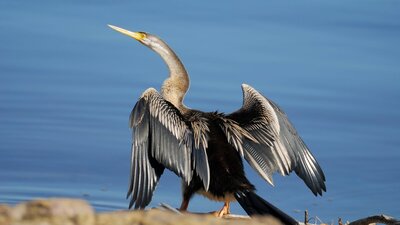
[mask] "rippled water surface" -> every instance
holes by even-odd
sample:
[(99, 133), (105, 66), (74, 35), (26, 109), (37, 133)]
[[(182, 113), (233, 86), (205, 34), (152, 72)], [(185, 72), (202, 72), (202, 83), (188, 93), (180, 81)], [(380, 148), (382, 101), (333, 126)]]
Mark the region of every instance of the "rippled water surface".
[[(280, 104), (287, 113), (326, 172), (328, 191), (323, 197), (316, 198), (295, 175), (287, 177), (275, 176), (275, 188), (271, 187), (249, 169), (247, 173), (260, 194), (297, 219), (301, 219), (305, 208), (326, 222), (334, 221), (339, 217), (350, 220), (373, 214), (384, 213), (400, 217), (400, 154), (399, 147), (400, 103), (400, 5), (398, 1), (273, 2), (265, 1), (243, 2), (191, 1), (136, 2), (128, 1), (44, 1), (40, 2), (16, 1), (0, 1), (0, 203), (15, 203), (36, 198), (61, 196), (85, 198), (100, 211), (125, 209), (128, 203), (125, 199), (129, 169), (130, 133), (127, 120), (131, 109), (142, 92), (150, 86), (159, 88), (167, 73), (165, 65), (157, 55), (133, 40), (111, 30), (105, 25), (109, 23), (133, 30), (143, 30), (162, 36), (179, 54), (191, 75), (191, 88), (185, 100), (186, 106), (207, 111), (217, 110), (228, 113), (242, 106), (241, 83), (248, 83)], [(150, 207), (166, 202), (177, 207), (180, 203), (180, 182), (173, 174), (167, 173), (162, 178)], [(222, 204), (210, 202), (202, 197), (195, 197), (189, 206), (192, 211), (215, 211)], [(244, 213), (236, 204), (233, 208), (235, 213)]]

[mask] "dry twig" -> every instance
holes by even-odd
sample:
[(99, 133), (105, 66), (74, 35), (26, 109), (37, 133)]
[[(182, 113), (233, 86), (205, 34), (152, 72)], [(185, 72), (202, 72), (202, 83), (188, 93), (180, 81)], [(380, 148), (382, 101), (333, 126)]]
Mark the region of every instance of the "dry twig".
[(364, 218), (354, 221), (348, 224), (349, 225), (368, 225), (372, 223), (380, 223), (390, 225), (400, 225), (400, 221), (395, 219), (395, 218), (385, 215), (381, 214), (383, 215), (377, 215)]

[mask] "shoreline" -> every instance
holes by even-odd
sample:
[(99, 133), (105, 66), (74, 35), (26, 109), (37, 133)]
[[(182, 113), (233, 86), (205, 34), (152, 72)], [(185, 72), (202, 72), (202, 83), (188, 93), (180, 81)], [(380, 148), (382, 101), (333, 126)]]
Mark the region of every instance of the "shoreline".
[(220, 219), (208, 214), (177, 213), (169, 210), (157, 209), (142, 210), (130, 211), (126, 210), (109, 212), (96, 212), (90, 204), (86, 201), (81, 199), (61, 198), (50, 198), (46, 199), (39, 199), (20, 203), (14, 206), (10, 206), (5, 204), (0, 204), (0, 225), (134, 225), (136, 224), (145, 225), (206, 225), (210, 224), (221, 225), (262, 225), (260, 224), (277, 225), (281, 224), (271, 217), (255, 217), (250, 219), (245, 217), (232, 217)]

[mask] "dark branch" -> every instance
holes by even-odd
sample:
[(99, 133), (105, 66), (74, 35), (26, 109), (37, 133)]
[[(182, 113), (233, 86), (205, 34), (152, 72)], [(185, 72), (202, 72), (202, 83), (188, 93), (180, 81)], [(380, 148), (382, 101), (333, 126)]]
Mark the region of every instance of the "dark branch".
[(368, 225), (372, 223), (380, 223), (390, 225), (400, 225), (400, 221), (395, 219), (395, 218), (385, 215), (381, 214), (383, 215), (378, 215), (372, 216), (354, 221), (348, 224), (349, 225)]

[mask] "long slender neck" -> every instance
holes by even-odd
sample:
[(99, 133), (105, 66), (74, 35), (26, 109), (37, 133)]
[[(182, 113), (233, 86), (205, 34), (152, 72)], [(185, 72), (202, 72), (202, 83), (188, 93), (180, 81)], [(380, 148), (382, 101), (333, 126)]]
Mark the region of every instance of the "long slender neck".
[(183, 105), (183, 100), (185, 95), (189, 88), (190, 81), (186, 70), (184, 66), (178, 57), (171, 48), (167, 46), (164, 42), (161, 42), (159, 46), (153, 46), (153, 50), (157, 52), (162, 58), (168, 67), (170, 73), (168, 78), (164, 81), (161, 92), (165, 100), (169, 101), (171, 103), (181, 111), (186, 111), (187, 107)]

